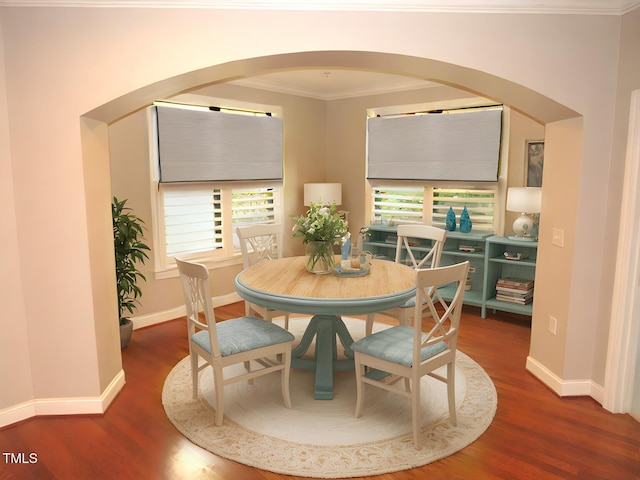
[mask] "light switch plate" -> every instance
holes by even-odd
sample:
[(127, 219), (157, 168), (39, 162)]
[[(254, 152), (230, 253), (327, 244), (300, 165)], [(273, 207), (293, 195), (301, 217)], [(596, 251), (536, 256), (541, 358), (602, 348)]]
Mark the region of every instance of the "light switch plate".
[(560, 247), (564, 247), (564, 230), (556, 228), (553, 228), (552, 233), (552, 244)]

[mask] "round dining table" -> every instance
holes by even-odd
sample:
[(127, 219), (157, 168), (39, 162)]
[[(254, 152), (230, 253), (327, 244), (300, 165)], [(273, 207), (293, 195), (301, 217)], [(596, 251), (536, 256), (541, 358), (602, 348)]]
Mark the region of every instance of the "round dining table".
[[(292, 352), (292, 367), (315, 371), (315, 384), (314, 399), (330, 401), (333, 397), (333, 375), (335, 371), (354, 370), (352, 346), (353, 340), (340, 315), (355, 315), (372, 314), (400, 306), (415, 295), (416, 271), (405, 265), (381, 259), (372, 260), (369, 273), (360, 276), (356, 274), (340, 275), (336, 272), (322, 275), (310, 273), (306, 270), (306, 258), (302, 256), (262, 261), (240, 272), (234, 281), (238, 294), (246, 301), (270, 308), (294, 313), (311, 314), (311, 319), (299, 343)], [(345, 359), (338, 359), (337, 340), (344, 346)], [(315, 337), (315, 351), (312, 358), (304, 357)], [(341, 264), (338, 257), (336, 263)]]

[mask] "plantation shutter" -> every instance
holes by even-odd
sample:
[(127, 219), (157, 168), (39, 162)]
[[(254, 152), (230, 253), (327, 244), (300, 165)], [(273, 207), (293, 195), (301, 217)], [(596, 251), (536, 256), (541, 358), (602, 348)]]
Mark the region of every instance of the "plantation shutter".
[(204, 109), (188, 109), (156, 105), (157, 118), (160, 182), (195, 182), (241, 180), (267, 180), (282, 179), (283, 139), (282, 119), (266, 115), (248, 115)]
[(500, 150), (502, 108), (498, 109), (421, 114), (389, 117), (376, 117), (368, 119), (368, 167), (367, 178), (372, 179), (422, 180), (439, 181), (497, 181)]
[(163, 188), (163, 194), (166, 252), (167, 256), (178, 256), (184, 254), (214, 250), (223, 247), (222, 216), (222, 197), (221, 190), (204, 186), (189, 188)]

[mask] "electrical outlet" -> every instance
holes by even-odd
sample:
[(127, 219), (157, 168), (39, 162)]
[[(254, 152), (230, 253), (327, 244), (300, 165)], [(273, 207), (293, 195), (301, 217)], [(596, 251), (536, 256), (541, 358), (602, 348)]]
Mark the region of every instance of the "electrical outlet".
[(555, 317), (551, 316), (549, 318), (549, 331), (554, 335), (558, 334), (557, 333), (557, 320)]

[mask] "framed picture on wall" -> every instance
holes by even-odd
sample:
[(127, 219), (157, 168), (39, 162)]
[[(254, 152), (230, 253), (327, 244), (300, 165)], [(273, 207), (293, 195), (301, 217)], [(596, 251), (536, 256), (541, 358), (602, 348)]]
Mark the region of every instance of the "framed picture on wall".
[(544, 162), (544, 140), (527, 140), (525, 150), (526, 154), (525, 185), (529, 187), (542, 187), (542, 177)]

